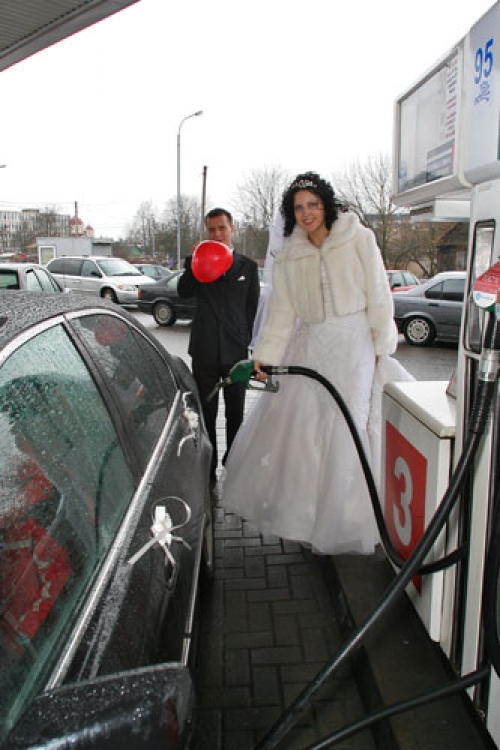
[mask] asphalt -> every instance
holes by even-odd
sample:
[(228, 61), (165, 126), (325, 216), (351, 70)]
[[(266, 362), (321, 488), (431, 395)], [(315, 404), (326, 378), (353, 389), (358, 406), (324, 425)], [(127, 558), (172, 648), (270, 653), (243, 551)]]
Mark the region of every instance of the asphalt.
[[(454, 677), (437, 645), (431, 641), (405, 594), (398, 599), (363, 639), (357, 636), (376, 610), (395, 574), (381, 548), (372, 556), (316, 556), (299, 544), (261, 535), (253, 525), (219, 507), (217, 492), (213, 495), (216, 545), (215, 577), (204, 587), (198, 662), (195, 676), (198, 708), (193, 750), (253, 750), (292, 702), (315, 682), (318, 687), (308, 708), (294, 716), (293, 726), (273, 748), (291, 750), (332, 746), (347, 750), (491, 750), (495, 748), (468, 699), (461, 694), (401, 713), (334, 744), (319, 742), (332, 733), (395, 703), (451, 684)], [(355, 651), (337, 670), (327, 668), (353, 639), (357, 644)], [(221, 406), (217, 427), (222, 456), (224, 446), (223, 411)], [(247, 409), (257, 395), (249, 393)]]

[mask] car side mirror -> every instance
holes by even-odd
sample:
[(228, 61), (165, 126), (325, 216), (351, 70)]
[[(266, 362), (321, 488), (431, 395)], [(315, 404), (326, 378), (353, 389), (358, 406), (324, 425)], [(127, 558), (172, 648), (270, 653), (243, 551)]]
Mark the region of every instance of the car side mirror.
[(190, 734), (194, 701), (194, 690), (188, 668), (175, 662), (97, 678), (87, 681), (68, 685), (46, 692), (35, 698), (9, 735), (1, 750), (18, 750), (30, 748), (44, 749), (74, 746), (81, 750), (115, 750), (122, 747), (132, 750), (179, 750), (186, 746)]

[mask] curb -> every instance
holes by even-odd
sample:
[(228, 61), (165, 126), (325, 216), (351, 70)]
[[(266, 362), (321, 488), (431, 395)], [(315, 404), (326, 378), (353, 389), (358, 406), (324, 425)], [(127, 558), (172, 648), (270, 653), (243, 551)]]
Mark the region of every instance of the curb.
[[(359, 648), (353, 659), (359, 689), (365, 704), (367, 714), (450, 684), (454, 677), (450, 666), (438, 645), (431, 640), (406, 594), (386, 612)], [(495, 750), (495, 745), (468, 697), (462, 693), (383, 720), (372, 728), (378, 745), (385, 750)], [(347, 639), (361, 626), (376, 608), (394, 575), (392, 567), (380, 548), (372, 557), (348, 555), (332, 557), (330, 569), (334, 602), (341, 624), (343, 636)]]

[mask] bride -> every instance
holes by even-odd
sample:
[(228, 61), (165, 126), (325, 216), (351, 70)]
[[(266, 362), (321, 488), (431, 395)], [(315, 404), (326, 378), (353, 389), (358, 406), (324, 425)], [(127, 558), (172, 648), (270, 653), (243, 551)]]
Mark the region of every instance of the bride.
[[(393, 318), (393, 304), (383, 262), (372, 231), (362, 226), (355, 214), (343, 210), (330, 184), (312, 171), (298, 175), (284, 192), (281, 206), (284, 240), (274, 260), (267, 315), (254, 350), (255, 367), (259, 380), (266, 377), (259, 364), (288, 364), (314, 369), (334, 384), (349, 408), (368, 456), (370, 452), (368, 429), (376, 360), (396, 351), (397, 331)], [(372, 554), (379, 537), (359, 458), (344, 418), (330, 394), (317, 382), (299, 375), (281, 377), (278, 393), (262, 393), (238, 433), (227, 460), (220, 505), (254, 523), (261, 532), (308, 544), (321, 554), (352, 553)]]

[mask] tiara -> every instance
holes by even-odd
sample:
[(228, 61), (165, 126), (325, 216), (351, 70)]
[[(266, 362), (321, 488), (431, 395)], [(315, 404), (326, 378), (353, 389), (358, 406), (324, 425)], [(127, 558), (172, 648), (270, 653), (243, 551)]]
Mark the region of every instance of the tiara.
[(318, 187), (316, 183), (308, 179), (300, 179), (292, 184), (290, 187), (291, 190), (296, 189), (303, 189), (312, 188), (310, 187), (317, 189), (317, 186)]

